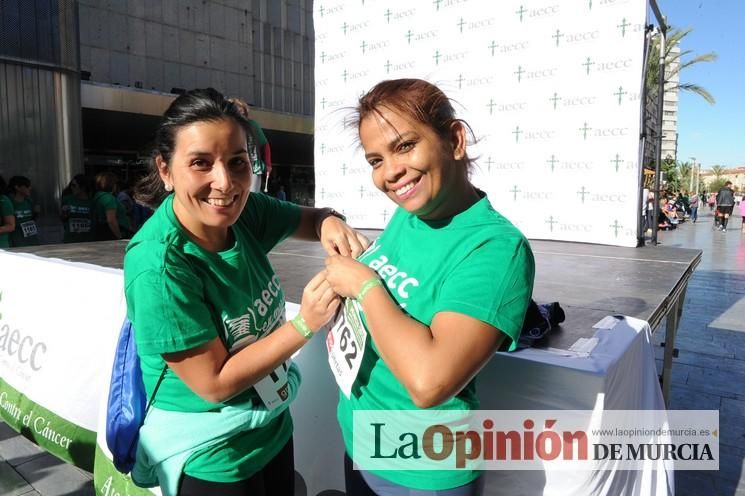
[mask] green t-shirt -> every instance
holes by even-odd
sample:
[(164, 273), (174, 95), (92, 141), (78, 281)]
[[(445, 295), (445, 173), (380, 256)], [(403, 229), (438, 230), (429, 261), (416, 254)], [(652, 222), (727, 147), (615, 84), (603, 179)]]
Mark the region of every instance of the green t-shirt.
[[(208, 252), (190, 240), (173, 213), (173, 195), (169, 196), (127, 245), (124, 261), (125, 291), (128, 317), (132, 321), (147, 394), (149, 398), (165, 364), (161, 354), (196, 348), (219, 335), (231, 353), (268, 334), (285, 322), (285, 297), (267, 255), (272, 248), (296, 230), (300, 219), (299, 207), (256, 193), (251, 193), (243, 213), (231, 228), (236, 243), (230, 249), (217, 253)], [(249, 477), (265, 466), (287, 442), (292, 432), (292, 422), (288, 410), (263, 428), (245, 431), (223, 443), (197, 453), (188, 460), (184, 472), (200, 479), (221, 482), (235, 482)], [(211, 403), (198, 396), (168, 368), (154, 401), (159, 408), (172, 411), (200, 412), (216, 410), (227, 404), (235, 404), (258, 398), (252, 388), (223, 403)]]
[(95, 193), (93, 200), (94, 208), (93, 216), (94, 222), (94, 228), (98, 234), (96, 235), (98, 239), (106, 238), (105, 233), (110, 233), (110, 229), (107, 222), (106, 215), (106, 210), (115, 210), (118, 224), (122, 235), (128, 235), (131, 231), (131, 224), (127, 215), (125, 207), (116, 199), (112, 193), (101, 191)]
[[(509, 336), (511, 349), (515, 349), (532, 291), (534, 278), (534, 259), (528, 242), (521, 232), (491, 206), (485, 196), (467, 210), (447, 220), (425, 221), (399, 208), (374, 244), (360, 257), (360, 261), (374, 269), (382, 278), (391, 297), (414, 319), (429, 327), (437, 313), (446, 311), (464, 314), (490, 324)], [(353, 410), (407, 410), (418, 409), (403, 386), (382, 359), (372, 339), (368, 339), (363, 358), (350, 399), (341, 394), (337, 413), (347, 452), (352, 454)], [(372, 471), (378, 476), (403, 486), (423, 490), (444, 490), (467, 484), (479, 476), (477, 471), (460, 470), (456, 471)], [(438, 410), (471, 410), (479, 407), (474, 379), (460, 393), (434, 408)]]
[[(6, 196), (0, 194), (0, 225), (3, 225), (4, 219), (5, 217), (14, 215), (14, 210), (12, 201)], [(0, 248), (10, 248), (10, 233), (4, 232), (0, 234)]]
[(62, 208), (68, 218), (63, 222), (64, 232), (63, 242), (68, 243), (85, 242), (93, 240), (92, 224), (92, 203), (90, 199), (81, 199), (71, 195), (67, 195), (62, 198)]
[(33, 207), (33, 203), (29, 197), (19, 202), (11, 198), (16, 219), (16, 227), (10, 238), (11, 245), (15, 247), (39, 245), (38, 227), (34, 219)]

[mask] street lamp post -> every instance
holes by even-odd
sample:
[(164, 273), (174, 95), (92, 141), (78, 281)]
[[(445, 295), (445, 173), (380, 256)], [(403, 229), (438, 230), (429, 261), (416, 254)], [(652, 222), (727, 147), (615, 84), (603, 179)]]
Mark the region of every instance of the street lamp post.
[(694, 157), (690, 157), (692, 164), (690, 170), (690, 179), (689, 196), (694, 189), (693, 185), (694, 181), (694, 174), (696, 166), (696, 158)]

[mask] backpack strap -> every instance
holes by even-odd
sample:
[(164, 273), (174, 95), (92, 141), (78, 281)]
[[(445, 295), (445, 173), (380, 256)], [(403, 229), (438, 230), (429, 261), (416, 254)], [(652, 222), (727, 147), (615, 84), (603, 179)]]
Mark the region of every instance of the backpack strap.
[(151, 396), (148, 401), (145, 412), (146, 415), (149, 410), (155, 398), (155, 396), (165, 376), (167, 369), (167, 363), (163, 369), (158, 380)]

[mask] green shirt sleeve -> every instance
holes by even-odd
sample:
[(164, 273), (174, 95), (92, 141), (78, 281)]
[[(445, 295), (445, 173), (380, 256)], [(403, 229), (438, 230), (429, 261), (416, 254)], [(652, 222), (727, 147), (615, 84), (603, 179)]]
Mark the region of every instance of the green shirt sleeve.
[[(128, 316), (134, 325), (136, 342), (140, 354), (160, 354), (181, 351), (197, 347), (215, 338), (218, 334), (207, 304), (204, 300), (203, 293), (204, 288), (201, 279), (186, 266), (168, 261), (161, 269), (152, 268), (139, 273), (125, 288), (128, 307)], [(147, 245), (141, 245), (133, 249), (147, 249)]]
[(239, 219), (259, 242), (266, 254), (278, 244), (296, 231), (300, 221), (300, 206), (289, 202), (284, 202), (264, 194), (255, 192), (250, 194), (247, 204)]
[(437, 303), (438, 311), (450, 311), (467, 315), (487, 323), (504, 333), (511, 339), (510, 350), (514, 349), (520, 334), (525, 314), (533, 289), (535, 266), (533, 255), (527, 241), (523, 238), (509, 242), (504, 242), (493, 240), (481, 246), (466, 257), (449, 276), (443, 286)]

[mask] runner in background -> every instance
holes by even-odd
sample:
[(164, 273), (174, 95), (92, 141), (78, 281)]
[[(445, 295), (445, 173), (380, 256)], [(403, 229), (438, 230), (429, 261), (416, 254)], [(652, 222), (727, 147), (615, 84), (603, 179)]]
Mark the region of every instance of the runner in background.
[(31, 197), (32, 186), (30, 179), (24, 176), (14, 176), (10, 178), (8, 186), (8, 194), (13, 204), (15, 220), (15, 229), (10, 236), (10, 244), (14, 247), (31, 246), (40, 244), (38, 227), (36, 221), (39, 211), (39, 207), (33, 204)]

